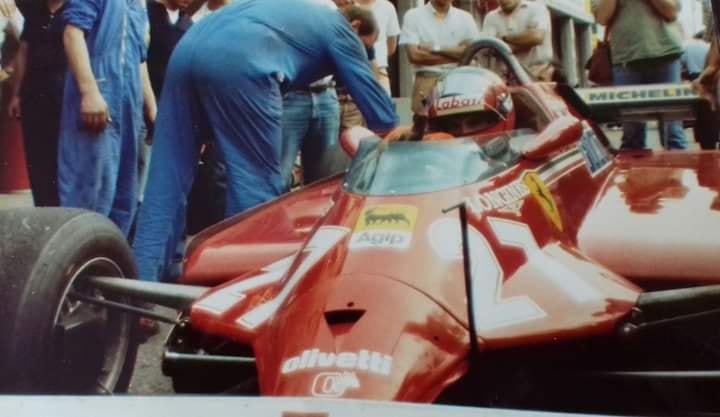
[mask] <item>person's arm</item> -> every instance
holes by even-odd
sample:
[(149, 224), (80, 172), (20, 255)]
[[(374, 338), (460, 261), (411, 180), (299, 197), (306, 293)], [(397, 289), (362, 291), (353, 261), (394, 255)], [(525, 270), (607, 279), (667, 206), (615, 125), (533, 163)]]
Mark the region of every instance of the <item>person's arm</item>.
[(391, 99), (375, 78), (368, 64), (366, 53), (358, 38), (346, 24), (328, 44), (328, 50), (335, 67), (335, 75), (347, 89), (367, 122), (369, 129), (379, 133), (384, 133), (396, 126), (398, 119)]
[(597, 22), (602, 25), (607, 26), (615, 13), (617, 6), (617, 0), (597, 0), (593, 2), (593, 12)]
[(420, 66), (427, 66), (452, 63), (455, 62), (448, 58), (433, 54), (432, 51), (432, 45), (426, 45), (421, 42), (415, 16), (416, 8), (406, 12), (401, 35), (400, 43), (406, 46), (406, 52), (408, 59), (412, 64)]
[(105, 129), (109, 120), (109, 112), (107, 104), (100, 92), (91, 67), (88, 49), (83, 30), (69, 23), (64, 30), (63, 41), (68, 61), (68, 66), (77, 86), (81, 96), (80, 107), (81, 120), (85, 128), (94, 132), (99, 132)]
[(720, 50), (719, 52), (716, 38), (714, 35), (709, 52), (706, 59), (705, 68), (701, 74), (692, 82), (693, 89), (703, 98), (709, 101), (713, 110), (717, 110), (718, 106), (717, 88), (718, 80), (718, 76), (720, 73)]
[(415, 45), (407, 44), (406, 49), (409, 61), (416, 65), (437, 65), (457, 62), (455, 61), (457, 60), (441, 55), (438, 50), (437, 53), (432, 52), (432, 46), (428, 45)]
[(534, 47), (543, 43), (546, 33), (544, 30), (536, 28), (532, 28), (520, 33), (503, 36), (501, 39), (509, 45), (513, 52), (519, 52), (526, 51)]
[(540, 3), (532, 3), (527, 5), (530, 9), (531, 16), (526, 28), (523, 32), (503, 36), (502, 40), (509, 44), (513, 52), (522, 52), (527, 51), (536, 46), (542, 45), (549, 33), (551, 33), (551, 19), (549, 11), (547, 7)]
[(712, 36), (711, 45), (705, 60), (705, 67), (720, 66), (720, 51), (717, 44), (717, 37)]
[(390, 57), (396, 53), (397, 49), (398, 41), (398, 37), (396, 36), (388, 36), (387, 39), (387, 53), (388, 57)]
[(157, 102), (150, 80), (147, 64), (147, 62), (143, 62), (140, 67), (142, 83), (142, 88), (144, 103), (144, 112), (146, 124), (146, 128), (148, 129), (148, 137), (151, 138), (157, 112)]
[(8, 113), (10, 117), (18, 118), (21, 117), (21, 110), (20, 91), (24, 79), (26, 66), (28, 46), (27, 42), (21, 41), (20, 45), (13, 63), (14, 69), (14, 78), (11, 87), (11, 98), (8, 107)]
[(8, 18), (12, 17), (13, 15), (16, 11), (16, 5), (15, 0), (0, 0), (0, 14), (5, 17)]
[(658, 15), (659, 14), (662, 18), (668, 22), (672, 22), (676, 20), (678, 16), (678, 5), (677, 0), (647, 0)]
[(441, 56), (449, 59), (453, 62), (459, 62), (462, 58), (465, 52), (466, 48), (481, 36), (474, 18), (469, 14), (467, 14), (463, 24), (464, 28), (463, 40), (456, 46), (442, 49), (434, 51), (433, 54)]

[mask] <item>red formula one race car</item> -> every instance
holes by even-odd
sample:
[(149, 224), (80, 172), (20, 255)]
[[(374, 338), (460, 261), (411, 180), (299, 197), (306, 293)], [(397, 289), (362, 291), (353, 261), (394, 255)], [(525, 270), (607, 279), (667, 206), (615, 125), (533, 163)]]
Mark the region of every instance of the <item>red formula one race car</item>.
[(100, 216), (82, 211), (51, 209), (8, 210), (0, 213), (0, 298), (0, 368), (5, 392), (109, 392), (126, 390), (137, 350), (135, 315), (153, 316), (145, 304), (152, 303), (178, 310), (177, 318), (160, 317), (175, 324), (167, 339), (162, 365), (178, 392), (204, 392), (403, 401), (592, 412), (686, 414), (718, 410), (720, 278), (720, 152), (647, 152), (613, 155), (603, 134), (587, 117), (571, 89), (530, 82), (505, 45), (484, 39), (473, 46), (466, 62), (488, 60), (508, 83), (516, 117), (516, 129), (479, 137), (389, 142), (362, 130), (347, 131), (341, 141), (355, 159), (347, 174), (318, 182), (222, 222), (195, 236), (188, 248), (182, 277), (178, 285), (130, 280), (136, 275), (129, 249), (118, 231)]

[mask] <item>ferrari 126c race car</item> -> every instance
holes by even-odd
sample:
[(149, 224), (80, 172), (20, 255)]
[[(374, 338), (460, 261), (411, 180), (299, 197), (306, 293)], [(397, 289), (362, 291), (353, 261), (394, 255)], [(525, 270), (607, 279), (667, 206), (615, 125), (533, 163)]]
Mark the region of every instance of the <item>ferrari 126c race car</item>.
[[(65, 209), (19, 209), (0, 212), (0, 312), (0, 383), (4, 393), (107, 393), (127, 390), (138, 348), (137, 316), (172, 322), (161, 364), (178, 392), (369, 399), (588, 412), (688, 414), (718, 410), (720, 286), (720, 152), (614, 152), (572, 89), (531, 81), (504, 44), (485, 39), (473, 45), (465, 61), (489, 59), (508, 82), (517, 115), (517, 129), (487, 138), (468, 137), (437, 141), (385, 141), (360, 128), (344, 133), (341, 144), (355, 158), (347, 173), (318, 182), (208, 228), (191, 239), (179, 284), (138, 281), (130, 249), (117, 228), (96, 213)], [(178, 316), (169, 317), (147, 309), (148, 302), (175, 309)]]

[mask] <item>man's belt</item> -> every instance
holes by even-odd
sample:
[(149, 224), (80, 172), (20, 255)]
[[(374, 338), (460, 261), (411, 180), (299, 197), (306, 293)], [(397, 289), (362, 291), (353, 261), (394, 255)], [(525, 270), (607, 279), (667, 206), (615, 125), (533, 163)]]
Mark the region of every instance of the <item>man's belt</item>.
[(334, 83), (324, 83), (326, 84), (312, 85), (308, 86), (304, 88), (299, 88), (293, 91), (296, 91), (315, 94), (319, 94), (324, 92), (330, 88), (334, 87)]

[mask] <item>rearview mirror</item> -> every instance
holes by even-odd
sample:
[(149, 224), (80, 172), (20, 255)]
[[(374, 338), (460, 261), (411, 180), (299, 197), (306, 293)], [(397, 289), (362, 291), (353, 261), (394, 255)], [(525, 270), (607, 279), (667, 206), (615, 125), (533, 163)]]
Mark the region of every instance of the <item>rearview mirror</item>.
[(535, 160), (542, 160), (565, 147), (580, 139), (583, 131), (583, 127), (581, 121), (573, 116), (567, 115), (554, 120), (533, 140), (525, 147), (522, 153), (526, 159)]
[(340, 140), (341, 145), (346, 154), (352, 158), (354, 158), (358, 150), (361, 140), (377, 136), (374, 133), (365, 127), (356, 126), (345, 130), (341, 135)]

